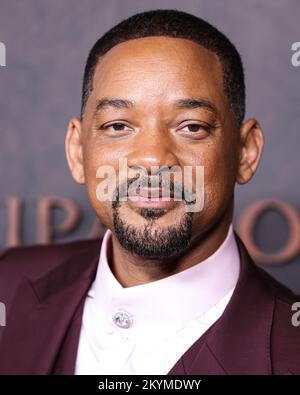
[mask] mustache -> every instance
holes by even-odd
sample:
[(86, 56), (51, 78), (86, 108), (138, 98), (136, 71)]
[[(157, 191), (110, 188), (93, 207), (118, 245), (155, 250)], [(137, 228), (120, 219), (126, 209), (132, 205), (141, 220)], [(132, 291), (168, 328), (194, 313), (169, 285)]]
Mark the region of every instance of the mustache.
[(126, 198), (130, 195), (128, 194), (130, 187), (135, 181), (139, 180), (135, 189), (140, 195), (141, 190), (146, 189), (150, 191), (154, 189), (159, 189), (163, 195), (167, 197), (171, 196), (184, 201), (188, 204), (194, 204), (196, 201), (196, 199), (191, 199), (192, 193), (191, 188), (183, 188), (182, 183), (174, 183), (171, 179), (167, 179), (163, 177), (151, 176), (141, 177), (137, 176), (127, 180), (120, 184), (118, 188), (116, 188), (113, 194), (116, 202), (117, 202), (122, 198)]

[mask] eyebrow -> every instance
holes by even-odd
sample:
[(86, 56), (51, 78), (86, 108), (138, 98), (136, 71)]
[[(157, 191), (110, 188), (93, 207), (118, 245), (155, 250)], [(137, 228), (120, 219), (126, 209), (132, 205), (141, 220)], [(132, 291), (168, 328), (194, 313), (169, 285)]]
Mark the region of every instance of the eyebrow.
[(186, 109), (204, 108), (218, 116), (218, 110), (215, 104), (208, 100), (204, 99), (190, 98), (186, 98), (188, 99), (180, 99), (175, 101), (174, 103), (176, 107)]
[(110, 107), (118, 109), (128, 108), (127, 109), (135, 106), (135, 102), (125, 99), (116, 98), (116, 99), (103, 98), (99, 100), (98, 100), (96, 104), (96, 112)]
[[(174, 101), (173, 103), (177, 108), (182, 109), (190, 109), (203, 108), (217, 115), (218, 115), (218, 110), (215, 104), (210, 101), (205, 99), (191, 98), (185, 98), (183, 99), (179, 99)], [(117, 98), (111, 99), (107, 98), (103, 98), (97, 101), (96, 106), (95, 112), (98, 112), (107, 108), (124, 109), (128, 109), (133, 107), (137, 104), (135, 102), (127, 99)]]

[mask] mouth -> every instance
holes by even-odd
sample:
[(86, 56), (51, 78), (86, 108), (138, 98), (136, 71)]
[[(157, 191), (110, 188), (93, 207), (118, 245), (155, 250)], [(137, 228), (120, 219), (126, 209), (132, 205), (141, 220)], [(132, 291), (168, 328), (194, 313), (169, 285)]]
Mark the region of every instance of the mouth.
[(174, 200), (174, 194), (172, 191), (154, 188), (150, 188), (146, 190), (138, 189), (136, 194), (131, 194), (128, 198), (129, 204), (134, 207), (141, 208), (141, 207), (146, 208), (155, 208), (160, 209), (164, 208), (165, 209), (173, 207), (180, 202)]

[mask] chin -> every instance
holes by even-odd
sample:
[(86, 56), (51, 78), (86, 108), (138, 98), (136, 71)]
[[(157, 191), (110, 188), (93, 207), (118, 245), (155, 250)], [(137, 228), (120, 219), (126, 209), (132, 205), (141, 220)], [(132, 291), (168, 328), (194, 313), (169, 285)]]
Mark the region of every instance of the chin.
[(171, 256), (184, 250), (190, 243), (192, 236), (192, 213), (186, 213), (185, 210), (177, 210), (165, 211), (161, 209), (143, 208), (136, 211), (124, 209), (120, 206), (113, 210), (113, 220), (114, 232), (119, 242), (124, 249), (132, 253), (146, 258), (159, 259)]

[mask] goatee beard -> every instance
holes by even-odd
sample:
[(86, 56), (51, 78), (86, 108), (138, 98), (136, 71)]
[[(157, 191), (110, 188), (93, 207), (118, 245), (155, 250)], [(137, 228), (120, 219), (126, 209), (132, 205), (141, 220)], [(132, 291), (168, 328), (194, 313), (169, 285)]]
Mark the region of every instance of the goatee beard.
[(188, 247), (192, 237), (192, 221), (193, 213), (187, 212), (184, 213), (180, 222), (171, 226), (163, 227), (156, 224), (156, 220), (165, 214), (167, 210), (159, 209), (144, 208), (139, 210), (139, 214), (145, 218), (148, 223), (138, 228), (133, 225), (126, 224), (122, 219), (119, 210), (120, 202), (113, 202), (113, 223), (116, 237), (123, 248), (136, 255), (150, 259), (158, 259), (172, 256), (182, 251)]

